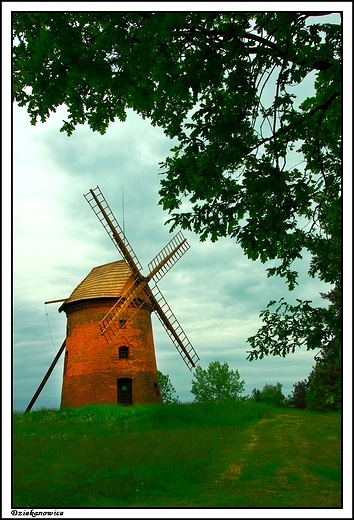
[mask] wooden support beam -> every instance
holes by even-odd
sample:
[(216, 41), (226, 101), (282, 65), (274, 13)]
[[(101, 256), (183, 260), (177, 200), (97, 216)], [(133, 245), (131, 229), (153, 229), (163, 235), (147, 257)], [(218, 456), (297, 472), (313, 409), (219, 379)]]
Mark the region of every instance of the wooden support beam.
[(69, 298), (63, 298), (61, 299), (60, 299), (49, 301), (44, 302), (45, 305), (48, 304), (56, 303), (65, 301)]
[(37, 390), (31, 400), (25, 411), (26, 412), (30, 411), (42, 390), (53, 370), (56, 364), (65, 348), (66, 343), (65, 339), (64, 341), (57, 353), (53, 361), (45, 375)]

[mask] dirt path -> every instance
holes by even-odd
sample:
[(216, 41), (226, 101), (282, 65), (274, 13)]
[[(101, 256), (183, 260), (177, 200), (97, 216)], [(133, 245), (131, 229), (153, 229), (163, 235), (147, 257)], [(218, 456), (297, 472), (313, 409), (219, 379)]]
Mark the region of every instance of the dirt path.
[(340, 448), (337, 425), (335, 430), (330, 416), (309, 417), (283, 413), (278, 413), (264, 418), (248, 430), (247, 441), (234, 450), (233, 460), (228, 467), (219, 477), (219, 482), (228, 487), (235, 486), (235, 492), (244, 492), (253, 503), (247, 506), (255, 506), (259, 503), (263, 506), (294, 507), (340, 507), (341, 498), (340, 471)]

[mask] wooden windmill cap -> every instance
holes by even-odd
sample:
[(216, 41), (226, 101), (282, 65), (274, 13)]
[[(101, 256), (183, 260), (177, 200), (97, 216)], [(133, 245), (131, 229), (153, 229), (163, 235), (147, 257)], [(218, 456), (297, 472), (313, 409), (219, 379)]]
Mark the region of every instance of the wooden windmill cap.
[(102, 298), (119, 298), (122, 294), (128, 282), (132, 276), (132, 272), (128, 264), (123, 260), (118, 260), (110, 263), (95, 267), (91, 271), (79, 285), (74, 290), (61, 306), (58, 311), (60, 312), (66, 309), (67, 304), (84, 300)]

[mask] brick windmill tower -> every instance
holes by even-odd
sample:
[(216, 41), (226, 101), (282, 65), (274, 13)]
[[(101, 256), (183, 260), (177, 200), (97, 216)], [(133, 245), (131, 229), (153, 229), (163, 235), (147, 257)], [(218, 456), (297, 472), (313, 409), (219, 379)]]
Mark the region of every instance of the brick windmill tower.
[(151, 319), (151, 313), (155, 312), (175, 347), (190, 370), (195, 366), (199, 358), (179, 323), (156, 284), (190, 247), (180, 231), (149, 264), (149, 274), (143, 277), (141, 265), (98, 186), (84, 196), (107, 232), (123, 259), (93, 268), (86, 277), (62, 303), (58, 312), (65, 312), (67, 317), (67, 331), (66, 338), (26, 411), (30, 410), (63, 351), (65, 351), (61, 406), (84, 406), (90, 404), (116, 403), (124, 405), (138, 403), (161, 403)]

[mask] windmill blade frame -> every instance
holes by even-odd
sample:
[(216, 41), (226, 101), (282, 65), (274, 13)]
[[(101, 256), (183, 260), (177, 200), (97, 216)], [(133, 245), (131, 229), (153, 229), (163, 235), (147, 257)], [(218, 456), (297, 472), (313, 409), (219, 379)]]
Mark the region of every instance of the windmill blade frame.
[[(141, 291), (145, 289), (146, 295), (150, 301), (152, 296), (148, 283), (150, 280), (154, 280), (155, 284), (162, 278), (190, 247), (182, 232), (178, 232), (168, 243), (154, 258), (148, 265), (151, 270), (147, 277), (140, 276), (140, 279), (135, 279), (127, 288), (121, 296), (100, 322), (100, 326), (101, 334), (105, 334), (108, 329), (125, 311), (129, 304), (136, 309), (134, 313), (130, 313), (129, 317), (125, 321), (130, 321), (143, 304), (144, 302), (138, 304), (135, 300)], [(116, 326), (114, 334), (108, 336), (110, 342), (119, 330)]]
[[(106, 338), (108, 342), (112, 341), (121, 327), (118, 324), (118, 320), (128, 309), (133, 308), (133, 312), (129, 312), (129, 321), (146, 301), (137, 297), (144, 290), (148, 301), (152, 304), (152, 310), (156, 312), (157, 316), (180, 355), (190, 370), (195, 367), (200, 358), (193, 347), (173, 312), (156, 284), (184, 254), (191, 247), (181, 232), (177, 233), (169, 242), (153, 259), (148, 265), (150, 272), (146, 278), (141, 274), (142, 267), (134, 251), (114, 215), (98, 185), (84, 196), (123, 258), (128, 264), (135, 279), (102, 320), (99, 325), (102, 334), (107, 334)], [(148, 284), (151, 279), (155, 284), (152, 289)]]
[(191, 370), (195, 367), (200, 358), (191, 343), (173, 312), (156, 284), (151, 290), (153, 296), (154, 308), (157, 316), (180, 355), (187, 366)]
[(163, 277), (188, 250), (190, 246), (180, 230), (151, 261), (148, 266), (150, 272), (147, 278), (154, 280), (155, 284)]
[[(147, 282), (144, 281), (137, 285), (135, 279), (123, 293), (117, 301), (104, 317), (99, 324), (101, 334), (105, 334), (111, 326), (112, 327), (119, 318), (122, 318), (128, 307), (131, 307), (135, 309), (134, 314), (130, 313), (129, 316), (124, 316), (125, 320), (125, 324), (132, 319), (133, 315), (144, 305), (145, 301), (144, 299), (138, 299), (138, 297), (143, 290), (147, 288)], [(118, 328), (124, 328), (124, 326)]]
[(86, 194), (84, 196), (109, 236), (122, 257), (128, 264), (136, 278), (140, 280), (142, 277), (141, 272), (143, 269), (132, 247), (126, 237), (98, 185), (95, 189), (92, 189)]

